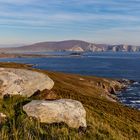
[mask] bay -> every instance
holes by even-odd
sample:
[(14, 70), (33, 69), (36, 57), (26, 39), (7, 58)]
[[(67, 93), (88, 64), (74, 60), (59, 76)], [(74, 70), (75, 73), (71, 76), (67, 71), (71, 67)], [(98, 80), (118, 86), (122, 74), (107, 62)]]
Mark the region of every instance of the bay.
[[(61, 53), (59, 51), (58, 56), (60, 53), (62, 57), (38, 58), (1, 58), (0, 61), (3, 62), (16, 62), (21, 63), (36, 64), (35, 67), (40, 69), (54, 71), (58, 71), (68, 73), (72, 73), (86, 75), (91, 75), (103, 77), (115, 78), (117, 79), (124, 78), (137, 81), (137, 82), (130, 87), (125, 91), (121, 92), (118, 96), (121, 102), (129, 106), (140, 109), (140, 53), (132, 53), (122, 52), (114, 53), (110, 52), (90, 53), (84, 53), (77, 57), (65, 57), (70, 54), (65, 52)], [(55, 55), (57, 55), (57, 52), (55, 52)]]

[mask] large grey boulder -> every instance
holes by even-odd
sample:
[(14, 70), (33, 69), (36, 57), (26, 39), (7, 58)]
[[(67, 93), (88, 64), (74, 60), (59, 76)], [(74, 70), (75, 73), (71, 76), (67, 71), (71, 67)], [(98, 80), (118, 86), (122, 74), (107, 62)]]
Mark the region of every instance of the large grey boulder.
[(3, 96), (6, 94), (15, 95), (19, 94), (20, 95), (29, 97), (33, 94), (38, 90), (43, 91), (41, 90), (48, 89), (50, 90), (54, 85), (54, 83), (52, 79), (51, 79), (46, 75), (42, 73), (37, 72), (30, 70), (23, 69), (9, 68), (0, 68), (0, 95)]
[(58, 123), (62, 122), (66, 123), (69, 127), (75, 128), (84, 127), (84, 129), (87, 125), (86, 124), (86, 112), (82, 104), (78, 101), (70, 99), (60, 99), (58, 100), (49, 101), (45, 100), (34, 100), (27, 104), (23, 106), (23, 110), (27, 113), (28, 116), (31, 116), (36, 118), (40, 120), (40, 122), (45, 123)]

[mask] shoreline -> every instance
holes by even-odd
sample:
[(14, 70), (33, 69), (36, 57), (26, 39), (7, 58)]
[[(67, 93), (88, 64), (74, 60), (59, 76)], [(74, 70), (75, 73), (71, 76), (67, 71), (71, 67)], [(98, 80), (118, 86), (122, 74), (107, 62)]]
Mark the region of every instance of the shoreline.
[[(80, 78), (81, 82), (83, 81), (84, 83), (84, 79), (88, 77), (88, 78), (92, 78), (96, 77), (96, 78), (100, 79), (96, 84), (96, 86), (104, 90), (107, 94), (102, 95), (102, 94), (99, 96), (103, 96), (105, 97), (109, 100), (114, 102), (118, 102), (119, 101), (119, 97), (118, 99), (117, 94), (119, 94), (119, 92), (121, 92), (125, 90), (134, 83), (137, 81), (125, 79), (120, 79), (108, 78), (92, 76), (89, 75), (87, 76), (76, 74), (71, 74), (60, 72), (53, 72), (55, 73), (68, 75), (76, 77), (79, 76), (83, 78)], [(17, 66), (21, 68), (32, 70), (38, 71), (45, 72), (48, 70), (43, 70), (33, 67), (37, 65), (35, 64), (26, 64), (10, 62), (0, 62), (0, 67), (9, 68), (16, 68)], [(106, 82), (110, 85), (106, 85), (106, 83), (103, 83)], [(91, 84), (93, 82), (92, 80)], [(48, 71), (51, 72), (53, 71)], [(102, 83), (103, 80), (104, 82)]]
[[(116, 134), (120, 133), (123, 137), (120, 136), (119, 139), (129, 139), (131, 135), (131, 137), (135, 138), (139, 138), (140, 134), (140, 119), (139, 121), (140, 112), (139, 110), (126, 106), (119, 102), (113, 102), (108, 99), (107, 96), (110, 95), (114, 87), (117, 91), (122, 88), (122, 84), (115, 80), (107, 78), (103, 78), (92, 76), (86, 76), (71, 74), (67, 74), (59, 72), (55, 72), (51, 71), (36, 69), (29, 65), (13, 63), (0, 63), (0, 67), (7, 68), (23, 69), (37, 72), (42, 73), (50, 77), (54, 81), (54, 85), (50, 92), (47, 90), (37, 92), (32, 96), (28, 98), (27, 97), (15, 96), (9, 97), (11, 98), (0, 99), (1, 104), (0, 106), (1, 112), (7, 115), (9, 120), (14, 119), (17, 123), (17, 117), (19, 118), (16, 127), (17, 128), (18, 123), (19, 125), (18, 130), (21, 130), (21, 124), (23, 124), (23, 128), (27, 126), (24, 122), (30, 123), (33, 120), (29, 119), (27, 122), (28, 116), (23, 110), (23, 105), (28, 102), (34, 100), (60, 99), (71, 99), (79, 101), (82, 103), (86, 111), (87, 125), (87, 130), (82, 136), (88, 137), (90, 133), (92, 139), (95, 133), (96, 136), (101, 129), (101, 127), (104, 133), (109, 128), (107, 135), (112, 136), (115, 132)], [(61, 123), (61, 129), (62, 127), (66, 130), (71, 134), (71, 130), (64, 124), (63, 126)], [(49, 127), (46, 123), (47, 127), (47, 130), (52, 130), (52, 127)], [(57, 124), (57, 128), (55, 132), (60, 131)], [(77, 132), (72, 130), (72, 134), (77, 134)], [(14, 113), (11, 116), (11, 110)], [(49, 93), (53, 95), (49, 97)], [(118, 135), (116, 135), (116, 139), (118, 139)], [(10, 127), (13, 128), (13, 123)], [(34, 124), (32, 128), (35, 128)], [(46, 129), (40, 129), (45, 131)], [(22, 134), (25, 136), (26, 133)], [(6, 123), (4, 125), (8, 126)], [(39, 130), (36, 131), (39, 132)], [(21, 137), (21, 132), (20, 135)], [(106, 132), (105, 134), (106, 137)], [(125, 133), (125, 138), (124, 136)]]
[[(31, 64), (20, 63), (8, 62), (0, 62), (0, 67), (17, 68), (23, 68), (31, 70), (33, 70), (41, 72), (48, 72), (55, 73), (59, 75), (63, 74), (67, 76), (68, 75), (72, 76), (74, 78), (78, 76), (80, 76), (80, 78), (79, 78), (81, 82), (88, 82), (82, 79), (89, 78), (93, 78), (101, 79), (97, 81), (99, 82), (91, 81), (90, 82), (90, 87), (92, 83), (96, 83), (95, 85), (93, 84), (93, 85), (102, 90), (104, 90), (100, 93), (96, 93), (102, 98), (102, 97), (107, 99), (108, 101), (115, 102), (122, 104), (122, 105), (130, 107), (135, 109), (139, 109), (136, 107), (132, 107), (131, 106), (124, 104), (126, 103), (121, 102), (121, 98), (117, 97), (120, 95), (118, 94), (123, 94), (123, 92), (124, 92), (137, 81), (126, 79), (122, 79), (110, 78), (104, 77), (88, 76), (81, 75), (77, 74), (73, 74), (60, 72), (56, 72), (44, 70), (38, 69), (37, 67), (33, 67), (37, 65)], [(107, 81), (107, 85), (106, 83)]]
[(75, 55), (71, 54), (67, 55), (50, 55), (44, 54), (46, 55), (42, 54), (26, 54), (20, 53), (22, 54), (18, 53), (0, 53), (0, 58), (50, 58), (65, 57), (82, 57), (82, 55)]
[[(70, 52), (70, 54), (64, 54), (66, 55), (58, 54), (39, 54), (35, 53), (35, 54), (31, 52), (31, 53), (28, 54), (24, 53), (5, 53), (7, 52), (3, 53), (5, 52), (0, 52), (0, 58), (69, 58), (74, 57), (72, 58), (77, 57), (85, 57), (81, 54), (83, 54), (83, 51), (82, 53), (74, 52)], [(120, 52), (92, 52), (94, 53), (92, 54), (96, 53), (94, 54), (99, 53), (112, 53), (116, 54)], [(130, 52), (125, 52), (126, 53), (132, 53)], [(123, 52), (121, 52), (119, 53), (125, 53)], [(135, 53), (134, 51), (133, 53)]]

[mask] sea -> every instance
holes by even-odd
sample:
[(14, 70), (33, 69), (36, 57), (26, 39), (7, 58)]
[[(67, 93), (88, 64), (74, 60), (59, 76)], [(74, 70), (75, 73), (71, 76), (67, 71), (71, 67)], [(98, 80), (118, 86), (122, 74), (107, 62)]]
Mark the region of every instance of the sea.
[[(120, 52), (114, 53), (110, 52), (84, 53), (83, 53), (79, 56), (71, 56), (69, 52), (48, 52), (45, 54), (56, 55), (59, 57), (39, 58), (0, 58), (1, 63), (2, 62), (14, 62), (31, 64), (35, 64), (34, 67), (40, 69), (52, 71), (57, 71), (61, 72), (78, 74), (95, 76), (112, 78), (119, 79), (128, 79), (137, 81), (132, 85), (130, 86), (125, 90), (120, 93), (116, 95), (118, 96), (120, 102), (127, 106), (128, 106), (139, 109), (140, 111), (140, 52), (135, 53), (125, 52)], [(38, 54), (42, 54), (40, 53), (38, 52)]]

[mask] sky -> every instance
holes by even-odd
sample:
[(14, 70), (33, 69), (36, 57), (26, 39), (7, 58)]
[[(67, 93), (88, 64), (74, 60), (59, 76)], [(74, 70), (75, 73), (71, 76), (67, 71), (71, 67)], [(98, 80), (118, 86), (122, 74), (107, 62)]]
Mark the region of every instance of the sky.
[(0, 0), (0, 44), (4, 45), (13, 44), (26, 44), (45, 41), (53, 41), (74, 39), (88, 41), (96, 43), (117, 44), (127, 44), (140, 45), (140, 0)]

